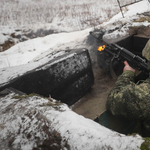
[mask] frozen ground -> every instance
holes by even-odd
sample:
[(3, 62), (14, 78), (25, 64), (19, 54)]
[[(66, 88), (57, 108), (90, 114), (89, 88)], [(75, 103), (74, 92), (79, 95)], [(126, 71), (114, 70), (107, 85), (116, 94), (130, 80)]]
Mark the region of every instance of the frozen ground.
[(101, 23), (105, 20), (118, 13), (119, 9), (119, 8), (116, 1), (114, 0), (102, 0), (98, 1), (94, 0), (84, 0), (80, 1), (76, 0), (66, 0), (62, 1), (56, 0), (55, 1), (51, 0), (13, 0), (14, 1), (6, 0), (1, 0), (0, 4), (1, 8), (0, 13), (1, 14), (0, 19), (1, 31), (8, 33), (9, 33), (11, 29), (22, 29), (26, 30), (31, 29), (35, 29), (35, 30), (40, 28), (43, 29), (43, 28), (47, 29), (47, 28), (61, 32), (65, 31), (66, 32), (67, 32), (86, 29), (86, 28), (95, 26)]
[(111, 4), (109, 1), (84, 0), (80, 1), (74, 0), (66, 0), (62, 1), (56, 0), (55, 1), (51, 0), (28, 0), (24, 1), (20, 0), (12, 0), (14, 1), (6, 0), (1, 0), (0, 3), (1, 8), (0, 11), (0, 51), (4, 51), (16, 43), (31, 39), (37, 37), (42, 37), (54, 33), (67, 32), (80, 31), (92, 27), (94, 27), (116, 14), (119, 10), (119, 8), (116, 4), (116, 0), (111, 0)]
[(145, 141), (138, 135), (130, 136), (126, 136), (110, 130), (89, 119), (87, 119), (82, 116), (77, 114), (68, 108), (68, 106), (60, 103), (50, 98), (46, 99), (38, 96), (17, 96), (17, 94), (12, 93), (0, 99), (1, 110), (0, 111), (1, 118), (0, 119), (0, 150), (14, 150), (19, 149), (23, 150), (42, 149), (48, 148), (58, 150), (97, 150), (101, 149), (124, 150), (139, 150), (141, 145)]
[[(41, 63), (46, 62), (50, 60), (50, 53), (58, 51), (62, 51), (67, 49), (82, 48), (88, 48), (92, 60), (94, 75), (95, 73), (95, 83), (89, 96), (83, 98), (83, 101), (73, 108), (76, 112), (92, 119), (93, 119), (105, 110), (105, 102), (109, 91), (112, 87), (115, 81), (113, 81), (109, 75), (102, 72), (98, 66), (96, 61), (96, 57), (95, 53), (96, 49), (94, 43), (89, 42), (89, 32), (94, 28), (89, 28), (84, 30), (67, 33), (52, 34), (44, 37), (41, 37), (25, 41), (26, 42), (21, 42), (12, 47), (6, 51), (0, 53), (0, 67), (1, 73), (0, 71), (1, 78), (0, 83), (2, 84), (24, 73), (28, 70), (28, 71), (33, 69), (40, 65)], [(96, 28), (101, 28), (118, 29), (113, 32), (106, 35), (107, 39), (114, 39), (120, 37), (126, 36), (128, 34), (129, 27), (147, 26), (148, 27), (150, 23), (146, 20), (143, 22), (134, 21), (139, 19), (143, 16), (139, 14), (139, 9), (141, 14), (145, 12), (149, 12), (150, 7), (148, 1), (147, 0), (140, 2), (128, 7), (128, 11), (124, 12), (125, 18), (122, 18), (121, 13), (117, 14), (111, 19), (107, 22), (105, 22)], [(92, 107), (88, 105), (90, 100)], [(26, 67), (21, 66), (25, 65)], [(97, 103), (97, 105), (94, 104)]]
[[(62, 108), (64, 112), (60, 112), (52, 109), (45, 112), (46, 116), (49, 120), (53, 122), (52, 127), (59, 131), (62, 137), (67, 140), (70, 145), (72, 149), (84, 149), (82, 150), (93, 149), (91, 150), (102, 148), (107, 149), (111, 148), (116, 150), (125, 149), (140, 149), (140, 146), (143, 141), (140, 136), (129, 136), (121, 135), (117, 133), (103, 127), (89, 119), (84, 118), (83, 116), (92, 113), (85, 107), (84, 112), (78, 113), (84, 115), (82, 116), (78, 115), (72, 111), (65, 105)], [(68, 49), (78, 47), (84, 47), (92, 49), (86, 42), (90, 31), (93, 29), (91, 28), (80, 31), (66, 33), (54, 34), (46, 36), (47, 37), (33, 39), (23, 42), (17, 44), (6, 51), (0, 53), (0, 70), (1, 84), (2, 84), (23, 73), (24, 71), (27, 71), (39, 65), (41, 61), (47, 61), (50, 54), (51, 53), (58, 50), (62, 51)], [(128, 10), (125, 14), (125, 18), (122, 18), (121, 13), (113, 17), (111, 20), (100, 25), (100, 27), (105, 27), (117, 28), (119, 29), (107, 36), (110, 37), (114, 37), (123, 36), (127, 34), (128, 29), (128, 25), (139, 26), (139, 25), (150, 26), (149, 22), (146, 20), (143, 22), (134, 22), (135, 18), (137, 21), (139, 16), (138, 14), (140, 9), (140, 13), (149, 12), (150, 6), (147, 0), (145, 0), (127, 8)], [(47, 103), (47, 100), (43, 99), (38, 102), (31, 98), (32, 104), (33, 108), (35, 108), (35, 104), (42, 112), (44, 108), (40, 107), (41, 102)], [(10, 101), (11, 95), (1, 101), (5, 101), (2, 105), (4, 109), (0, 111), (2, 112), (6, 108), (10, 108)], [(10, 127), (9, 122), (6, 127), (7, 131), (5, 132), (2, 131), (3, 126), (0, 126), (1, 130), (0, 135), (1, 133), (4, 140), (7, 134), (5, 133), (9, 132)], [(18, 118), (12, 116), (14, 123), (13, 130), (15, 134), (17, 129), (15, 123), (20, 123), (19, 120), (14, 120)], [(22, 140), (23, 142), (28, 139), (17, 138), (14, 144), (19, 144)], [(94, 64), (97, 61), (93, 60), (96, 58), (92, 52), (90, 51), (92, 55), (94, 69), (98, 70)], [(25, 103), (20, 102), (17, 104), (16, 102), (16, 109), (19, 105), (20, 109)], [(1, 124), (10, 119), (1, 117)], [(120, 29), (118, 26), (123, 23), (127, 25)], [(1, 40), (5, 41), (6, 35), (2, 34)], [(93, 92), (88, 98), (91, 96), (90, 100), (92, 101), (95, 93)], [(107, 77), (105, 78), (103, 84), (108, 83)], [(101, 99), (100, 95), (96, 95), (96, 102), (100, 97)], [(28, 146), (34, 143), (27, 143), (24, 149)], [(99, 88), (105, 90), (104, 86), (100, 85)], [(26, 70), (24, 70), (24, 65), (28, 66)], [(98, 87), (97, 89), (97, 93), (100, 93)], [(13, 110), (18, 114), (17, 109)], [(106, 74), (101, 74), (104, 78)], [(11, 113), (6, 115), (11, 117)], [(16, 101), (13, 99), (11, 99), (11, 102)], [(94, 117), (85, 116), (88, 118), (92, 118)], [(101, 79), (97, 75), (97, 79)], [(112, 80), (111, 87), (113, 84)], [(84, 103), (87, 99), (85, 98)], [(12, 31), (10, 27), (10, 32)], [(105, 109), (103, 104), (103, 109)], [(107, 89), (108, 91), (111, 89)]]
[[(81, 43), (81, 47), (86, 46), (85, 43), (89, 34), (89, 32), (94, 28), (88, 28), (81, 31), (76, 31), (68, 33), (53, 34), (48, 36), (43, 37), (29, 40), (20, 43), (12, 47), (8, 50), (0, 53), (0, 68), (2, 68), (19, 65), (26, 64), (31, 61), (35, 61), (36, 57), (41, 55), (41, 53), (44, 57), (44, 53), (46, 54), (54, 51), (63, 50), (67, 47), (71, 48), (76, 46), (80, 47), (79, 46)], [(123, 23), (126, 23), (126, 27), (125, 25), (121, 30), (121, 31), (116, 30), (112, 35), (107, 34), (107, 39), (112, 38), (116, 38), (119, 34), (120, 36), (124, 36), (127, 34), (128, 26), (141, 26), (141, 25), (145, 26), (149, 26), (149, 22), (146, 20), (143, 22), (134, 21), (134, 20), (138, 20), (138, 18), (142, 16), (137, 15), (145, 12), (149, 12), (150, 7), (150, 3), (146, 0), (143, 1), (127, 7), (126, 13), (124, 11), (125, 18), (122, 18), (121, 12), (108, 21), (100, 25), (101, 28), (113, 28), (119, 28), (120, 25), (121, 27)], [(9, 34), (14, 32), (14, 30), (11, 30), (13, 26), (10, 25), (9, 29), (2, 26), (1, 27), (2, 29), (0, 35), (0, 42), (1, 44), (8, 40), (8, 39), (10, 35)], [(8, 1), (6, 4), (4, 2), (4, 7), (8, 6), (6, 5), (7, 3), (12, 3)], [(21, 2), (18, 1), (18, 6)], [(63, 28), (65, 27), (63, 26), (59, 26)], [(91, 1), (89, 0), (89, 5)], [(75, 30), (73, 27), (71, 29)]]

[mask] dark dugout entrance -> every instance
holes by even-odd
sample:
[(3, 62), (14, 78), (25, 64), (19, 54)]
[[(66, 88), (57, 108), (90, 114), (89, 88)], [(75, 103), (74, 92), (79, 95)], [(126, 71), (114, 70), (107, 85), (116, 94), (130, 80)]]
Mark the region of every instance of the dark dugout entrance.
[(144, 48), (146, 44), (149, 39), (149, 38), (142, 36), (138, 35), (135, 35), (131, 36), (116, 43), (119, 45), (127, 49), (135, 54), (140, 55), (138, 56), (143, 56), (141, 55), (143, 48)]

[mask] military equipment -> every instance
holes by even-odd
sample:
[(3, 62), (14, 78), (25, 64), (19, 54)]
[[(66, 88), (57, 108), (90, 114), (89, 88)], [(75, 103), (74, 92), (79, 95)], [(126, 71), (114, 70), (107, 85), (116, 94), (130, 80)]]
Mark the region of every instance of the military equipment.
[(99, 47), (98, 48), (99, 51), (103, 51), (109, 54), (110, 55), (111, 55), (110, 69), (112, 74), (114, 75), (112, 76), (115, 76), (112, 68), (112, 64), (114, 60), (116, 60), (120, 62), (122, 62), (127, 61), (131, 67), (141, 72), (136, 78), (136, 81), (140, 80), (138, 79), (142, 80), (146, 79), (149, 75), (148, 67), (147, 62), (147, 60), (146, 59), (141, 57), (122, 47), (117, 44), (113, 43), (109, 43), (105, 42), (102, 38), (105, 33), (106, 32), (102, 30), (98, 32), (91, 32), (89, 33), (101, 42), (99, 43), (102, 43), (103, 44)]

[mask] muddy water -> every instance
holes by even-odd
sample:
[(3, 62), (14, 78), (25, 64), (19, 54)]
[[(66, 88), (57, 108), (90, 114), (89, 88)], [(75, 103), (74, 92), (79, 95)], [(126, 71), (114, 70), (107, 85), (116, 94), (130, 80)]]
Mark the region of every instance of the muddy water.
[(72, 110), (79, 114), (85, 116), (83, 117), (89, 118), (93, 120), (103, 112), (106, 110), (106, 107), (105, 107), (108, 94), (112, 88), (115, 82), (112, 78), (108, 73), (103, 71), (103, 70), (99, 68), (96, 62), (95, 62), (91, 65), (93, 65), (93, 71), (95, 79), (94, 84), (89, 92), (75, 104), (72, 106)]

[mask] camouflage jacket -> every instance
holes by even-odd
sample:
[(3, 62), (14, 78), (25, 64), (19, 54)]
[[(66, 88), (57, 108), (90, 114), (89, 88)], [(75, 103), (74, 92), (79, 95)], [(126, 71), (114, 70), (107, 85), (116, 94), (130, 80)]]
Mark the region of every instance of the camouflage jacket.
[(146, 129), (148, 129), (150, 132), (150, 77), (146, 80), (143, 82), (139, 84), (135, 84), (134, 81), (134, 73), (131, 71), (125, 71), (118, 79), (113, 88), (108, 96), (107, 102), (106, 106), (109, 111), (111, 111), (112, 114), (116, 116), (122, 116), (129, 119), (141, 120)]

